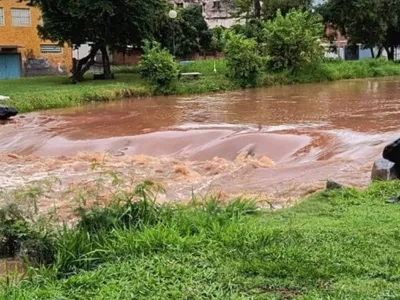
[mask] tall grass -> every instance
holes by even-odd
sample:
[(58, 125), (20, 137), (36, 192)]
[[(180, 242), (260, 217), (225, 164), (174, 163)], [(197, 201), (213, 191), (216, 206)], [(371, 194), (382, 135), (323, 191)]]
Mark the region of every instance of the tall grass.
[(227, 71), (226, 62), (224, 59), (219, 59), (215, 60), (200, 60), (187, 64), (179, 64), (179, 71), (183, 73), (188, 72), (198, 72), (202, 74), (204, 76), (213, 76), (217, 75), (226, 74)]
[[(5, 285), (3, 299), (279, 299), (396, 299), (400, 297), (400, 259), (398, 247), (399, 234), (397, 226), (400, 215), (400, 206), (384, 203), (387, 198), (398, 193), (400, 182), (374, 183), (365, 192), (348, 189), (319, 193), (295, 207), (286, 210), (271, 212), (258, 210), (254, 202), (237, 199), (226, 205), (221, 205), (215, 197), (204, 201), (193, 201), (188, 205), (158, 205), (152, 200), (155, 194), (149, 192), (154, 186), (143, 185), (133, 192), (138, 201), (125, 201), (118, 206), (86, 211), (83, 220), (73, 228), (63, 228), (56, 241), (57, 259), (51, 267), (37, 269), (33, 277), (16, 285)], [(128, 214), (131, 221), (125, 222)], [(87, 216), (91, 222), (84, 221)]]

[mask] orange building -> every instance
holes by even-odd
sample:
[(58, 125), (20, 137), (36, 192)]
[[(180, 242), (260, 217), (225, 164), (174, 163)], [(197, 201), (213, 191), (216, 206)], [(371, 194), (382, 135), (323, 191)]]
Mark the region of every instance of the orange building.
[(17, 0), (0, 0), (0, 79), (14, 78), (24, 76), (29, 76), (66, 73), (70, 70), (72, 62), (72, 50), (69, 46), (61, 47), (50, 41), (42, 41), (38, 35), (37, 27), (41, 22), (41, 14), (38, 8), (27, 6), (25, 2), (20, 2)]

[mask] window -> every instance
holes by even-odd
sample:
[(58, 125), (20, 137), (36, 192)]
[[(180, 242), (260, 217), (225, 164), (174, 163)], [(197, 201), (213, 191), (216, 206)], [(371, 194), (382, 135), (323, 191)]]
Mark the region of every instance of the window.
[(30, 9), (13, 8), (11, 9), (12, 25), (15, 26), (30, 26), (31, 24), (31, 18)]
[(182, 3), (177, 3), (176, 6), (177, 4), (177, 8), (183, 8), (184, 6), (184, 4)]
[(0, 26), (3, 26), (4, 24), (4, 9), (2, 8), (0, 8)]
[(45, 45), (43, 43), (40, 47), (41, 53), (44, 54), (55, 54), (62, 53), (62, 48), (58, 45), (53, 44), (49, 44)]
[(213, 9), (220, 9), (221, 8), (221, 4), (220, 1), (213, 1)]

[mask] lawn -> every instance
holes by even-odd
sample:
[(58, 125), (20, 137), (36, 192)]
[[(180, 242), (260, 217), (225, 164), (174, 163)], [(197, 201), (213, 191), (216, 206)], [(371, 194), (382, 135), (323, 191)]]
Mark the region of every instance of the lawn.
[[(122, 66), (113, 68), (117, 79), (109, 81), (94, 81), (89, 74), (86, 81), (77, 85), (70, 84), (66, 77), (42, 77), (0, 81), (0, 95), (10, 96), (12, 100), (5, 103), (17, 108), (21, 113), (45, 109), (71, 107), (95, 101), (103, 101), (151, 96), (155, 94), (153, 89), (144, 81), (139, 76), (135, 67)], [(400, 64), (381, 60), (366, 60), (364, 61), (327, 61), (321, 64), (301, 69), (295, 72), (286, 71), (278, 73), (263, 72), (260, 82), (260, 86), (333, 81), (334, 80), (386, 76), (400, 76)], [(205, 60), (186, 65), (179, 65), (180, 72), (200, 72), (202, 75), (199, 80), (189, 80), (175, 81), (169, 94), (195, 94), (217, 92), (238, 89), (238, 85), (228, 78), (226, 62), (222, 60)], [(216, 71), (214, 73), (214, 63)]]
[[(205, 203), (195, 203), (188, 206), (170, 206), (157, 207), (142, 201), (132, 206), (92, 213), (91, 217), (74, 229), (64, 230), (57, 238), (57, 261), (46, 269), (36, 270), (36, 275), (15, 285), (3, 283), (3, 299), (220, 299), (400, 299), (400, 230), (398, 225), (400, 217), (400, 205), (384, 203), (388, 197), (399, 194), (400, 181), (388, 183), (375, 183), (362, 192), (350, 189), (323, 192), (312, 196), (295, 207), (274, 212), (255, 209), (254, 203), (237, 200), (226, 206), (221, 206), (212, 199)], [(127, 223), (126, 215), (133, 217)]]

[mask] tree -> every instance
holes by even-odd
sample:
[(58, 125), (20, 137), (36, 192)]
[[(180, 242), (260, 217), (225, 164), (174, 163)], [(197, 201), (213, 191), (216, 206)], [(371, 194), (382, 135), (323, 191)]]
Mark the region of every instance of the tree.
[(299, 10), (307, 10), (311, 8), (313, 0), (266, 0), (263, 2), (262, 11), (262, 15), (264, 19), (269, 20), (274, 19), (276, 16), (277, 11), (280, 10), (281, 14), (284, 16), (294, 9)]
[(320, 42), (323, 32), (322, 18), (318, 15), (300, 11), (292, 10), (284, 16), (278, 9), (275, 19), (266, 22), (264, 30), (265, 36), (265, 42), (266, 52), (270, 58), (272, 68), (276, 70), (287, 69), (295, 70), (305, 64), (312, 63), (320, 60), (323, 53), (323, 49)]
[(219, 52), (223, 51), (225, 44), (225, 36), (227, 32), (227, 30), (223, 27), (219, 26), (212, 29), (211, 30), (212, 36), (210, 46), (210, 51), (215, 52)]
[(209, 50), (212, 39), (212, 32), (210, 31), (202, 13), (202, 8), (198, 5), (189, 5), (189, 6), (178, 11), (178, 17), (174, 20), (167, 20), (160, 33), (159, 39), (162, 45), (168, 49), (172, 53), (174, 52), (173, 45), (173, 38), (175, 35), (175, 51), (176, 55), (186, 55)]
[(286, 15), (290, 10), (295, 9), (310, 9), (312, 5), (313, 0), (265, 0), (260, 2), (260, 0), (233, 0), (236, 8), (235, 16), (244, 18), (247, 20), (260, 20), (258, 19), (269, 20), (276, 18), (276, 13), (279, 9), (283, 15)]
[(227, 63), (227, 67), (229, 71), (229, 76), (236, 81), (243, 87), (252, 86), (256, 86), (261, 72), (262, 58), (258, 54), (256, 48), (256, 41), (253, 39), (247, 39), (242, 35), (231, 33), (227, 39), (226, 45), (224, 51)]
[(318, 7), (318, 10), (324, 18), (325, 22), (341, 31), (341, 33), (347, 36), (350, 44), (361, 44), (367, 48), (371, 48), (371, 53), (374, 54), (373, 47), (385, 48), (388, 54), (390, 60), (394, 60), (394, 48), (400, 45), (400, 0), (353, 0), (349, 1), (341, 0), (330, 0)]
[(243, 18), (247, 20), (256, 18), (254, 13), (255, 7), (257, 5), (259, 5), (254, 3), (254, 1), (259, 1), (257, 0), (233, 0), (233, 2), (235, 9), (234, 16), (236, 17)]
[(151, 39), (159, 29), (160, 19), (166, 19), (167, 3), (163, 0), (78, 0), (26, 0), (31, 5), (39, 7), (42, 13), (43, 25), (38, 27), (39, 35), (43, 38), (62, 44), (66, 43), (77, 47), (85, 43), (91, 43), (91, 49), (89, 55), (79, 60), (74, 60), (71, 79), (75, 82), (81, 82), (85, 73), (95, 62), (95, 57), (98, 51), (102, 52), (104, 74), (106, 79), (112, 78), (108, 50), (126, 49), (128, 45), (140, 45), (141, 41), (146, 38)]

